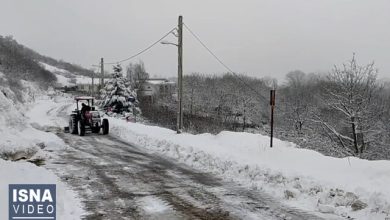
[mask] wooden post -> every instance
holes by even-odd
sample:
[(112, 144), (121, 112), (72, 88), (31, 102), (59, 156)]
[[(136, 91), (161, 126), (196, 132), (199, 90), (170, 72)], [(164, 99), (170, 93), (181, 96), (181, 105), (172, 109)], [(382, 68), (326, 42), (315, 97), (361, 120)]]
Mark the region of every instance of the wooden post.
[(93, 70), (92, 75), (92, 79), (91, 92), (91, 96), (94, 97), (94, 74), (95, 74)]
[(182, 107), (183, 103), (182, 104), (183, 88), (182, 76), (183, 74), (183, 24), (183, 20), (182, 16), (179, 16), (178, 23), (178, 110), (177, 115), (177, 132), (178, 134), (182, 132), (183, 122), (183, 111)]
[(271, 113), (271, 127), (270, 142), (270, 146), (272, 149), (273, 145), (273, 141), (274, 125), (274, 110), (275, 106), (276, 90), (271, 90), (270, 93), (270, 97)]
[(104, 60), (105, 59), (101, 58), (101, 77), (100, 88), (101, 90), (104, 86)]

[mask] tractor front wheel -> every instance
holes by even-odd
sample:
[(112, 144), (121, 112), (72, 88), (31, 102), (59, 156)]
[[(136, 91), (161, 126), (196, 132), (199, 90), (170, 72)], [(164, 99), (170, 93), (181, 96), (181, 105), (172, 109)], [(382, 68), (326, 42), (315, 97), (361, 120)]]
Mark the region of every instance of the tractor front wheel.
[(103, 119), (102, 124), (103, 134), (106, 135), (109, 133), (109, 123), (108, 119)]
[(71, 115), (69, 121), (69, 132), (72, 134), (78, 134), (78, 127), (77, 122), (76, 115)]
[(85, 125), (82, 120), (79, 120), (77, 126), (78, 124), (78, 135), (80, 136), (84, 136), (85, 134)]

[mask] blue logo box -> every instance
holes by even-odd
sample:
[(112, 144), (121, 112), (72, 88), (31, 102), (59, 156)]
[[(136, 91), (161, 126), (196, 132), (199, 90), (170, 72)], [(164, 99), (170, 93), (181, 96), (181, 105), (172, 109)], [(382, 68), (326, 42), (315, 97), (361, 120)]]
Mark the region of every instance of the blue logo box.
[(56, 184), (9, 184), (9, 220), (56, 220)]

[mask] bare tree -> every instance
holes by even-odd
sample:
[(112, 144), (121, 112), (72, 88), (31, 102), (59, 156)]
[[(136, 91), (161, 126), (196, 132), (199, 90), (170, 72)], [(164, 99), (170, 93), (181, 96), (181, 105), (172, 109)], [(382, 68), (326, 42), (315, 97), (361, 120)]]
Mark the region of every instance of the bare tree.
[(310, 98), (312, 92), (307, 90), (306, 78), (306, 74), (301, 71), (298, 70), (289, 72), (286, 76), (287, 80), (287, 85), (281, 91), (283, 95), (283, 102), (285, 106), (286, 118), (288, 121), (292, 121), (294, 128), (301, 134), (303, 126), (305, 124), (308, 118), (309, 108), (310, 102), (312, 101)]
[(202, 102), (201, 98), (201, 94), (204, 86), (203, 87), (204, 76), (201, 75), (197, 73), (192, 73), (194, 74), (184, 76), (183, 81), (185, 90), (184, 91), (184, 108), (188, 110), (191, 115), (195, 114), (197, 113), (197, 109)]
[[(324, 103), (329, 109), (328, 113), (334, 113), (332, 117), (340, 116), (341, 120), (337, 120), (337, 124), (332, 125), (321, 117), (317, 118), (319, 122), (335, 135), (341, 145), (347, 148), (352, 148), (356, 154), (363, 153), (364, 147), (371, 140), (365, 140), (366, 137), (370, 137), (371, 128), (375, 119), (372, 113), (376, 114), (372, 108), (374, 101), (374, 94), (378, 91), (378, 87), (376, 83), (377, 71), (374, 67), (374, 62), (364, 66), (359, 66), (354, 55), (351, 60), (340, 68), (335, 66), (332, 72), (327, 76), (327, 80), (323, 95), (323, 99)], [(348, 131), (343, 134), (342, 130)]]
[(126, 70), (127, 76), (132, 86), (137, 89), (148, 79), (149, 79), (149, 74), (146, 72), (144, 62), (140, 60), (138, 63), (129, 63)]

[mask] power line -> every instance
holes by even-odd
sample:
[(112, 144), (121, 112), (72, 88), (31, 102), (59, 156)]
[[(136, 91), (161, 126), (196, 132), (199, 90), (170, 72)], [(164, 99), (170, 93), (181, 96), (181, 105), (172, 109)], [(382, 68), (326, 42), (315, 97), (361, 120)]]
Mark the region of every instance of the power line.
[(175, 30), (176, 30), (176, 26), (175, 28), (171, 29), (169, 32), (164, 35), (159, 39), (144, 49), (137, 53), (127, 58), (116, 62), (113, 62), (103, 63), (109, 65), (117, 64), (127, 61), (136, 57), (147, 51), (157, 44), (166, 37), (170, 34)]
[(200, 39), (198, 35), (196, 35), (185, 23), (183, 24), (185, 27), (196, 40), (212, 55), (216, 60), (232, 74), (243, 84), (254, 92), (258, 95), (266, 102), (268, 102), (268, 100), (261, 94), (242, 79), (241, 79), (239, 75), (238, 75), (230, 68), (220, 59), (216, 55), (215, 53), (210, 50), (204, 42)]

